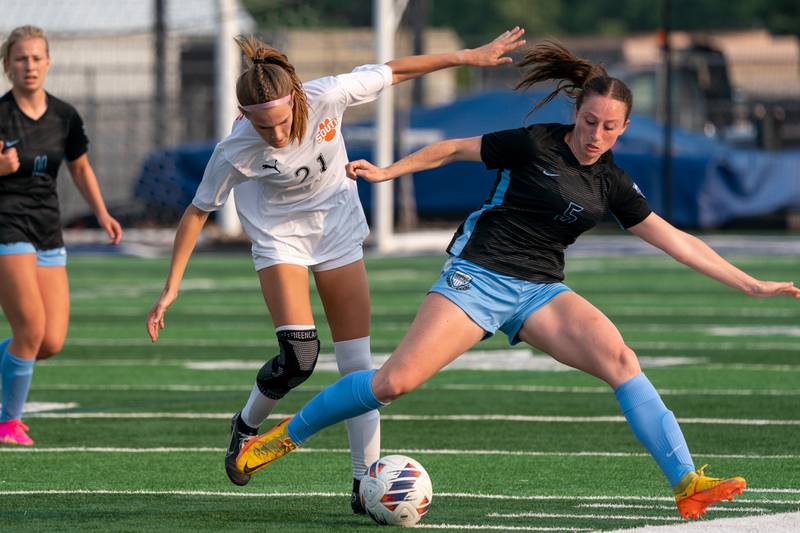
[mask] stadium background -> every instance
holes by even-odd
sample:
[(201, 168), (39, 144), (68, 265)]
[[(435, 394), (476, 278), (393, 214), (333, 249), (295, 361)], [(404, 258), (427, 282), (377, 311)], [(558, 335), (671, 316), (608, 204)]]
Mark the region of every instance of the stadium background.
[[(215, 141), (215, 50), (222, 0), (6, 0), (0, 22), (0, 38), (14, 27), (33, 22), (49, 34), (53, 64), (45, 88), (76, 106), (86, 122), (92, 160), (111, 211), (125, 223), (126, 243), (109, 251), (66, 173), (59, 178), (72, 284), (73, 319), (64, 354), (38, 368), (31, 394), (40, 445), (34, 453), (0, 450), (0, 517), (15, 530), (213, 530), (271, 524), (295, 530), (354, 530), (371, 526), (346, 514), (337, 478), (347, 478), (343, 431), (327, 430), (310, 449), (242, 493), (234, 493), (219, 474), (227, 417), (243, 401), (255, 368), (275, 350), (267, 315), (250, 266), (246, 241), (209, 225), (159, 345), (149, 346), (142, 323), (163, 282), (174, 224), (191, 196)], [(585, 58), (601, 61), (630, 82), (635, 94), (634, 123), (621, 142), (619, 161), (640, 183), (659, 213), (704, 238), (738, 265), (763, 277), (797, 280), (800, 251), (800, 14), (791, 1), (603, 1), (513, 0), (495, 1), (409, 0), (395, 35), (395, 56), (478, 45), (513, 25), (526, 26), (529, 42), (553, 36)], [(414, 455), (431, 470), (436, 497), (427, 524), (502, 528), (609, 529), (667, 523), (675, 517), (658, 474), (619, 420), (612, 399), (596, 380), (552, 366), (539, 352), (509, 350), (503, 339), (493, 338), (468, 357), (464, 366), (441, 374), (430, 386), (386, 411), (384, 446)], [(800, 526), (778, 513), (800, 510), (797, 438), (800, 313), (795, 302), (753, 301), (689, 272), (606, 224), (591, 233), (573, 249), (567, 281), (615, 320), (686, 427), (694, 452), (719, 472), (744, 471), (754, 489), (747, 499), (711, 517), (772, 515), (771, 531)], [(391, 352), (438, 269), (444, 244), (460, 218), (487, 195), (492, 177), (477, 165), (464, 164), (396, 182), (394, 231), (430, 255), (383, 256), (368, 248), (375, 315), (375, 353)], [(467, 135), (538, 121), (570, 120), (564, 101), (527, 117), (535, 96), (510, 93), (519, 72), (505, 68), (442, 71), (395, 91), (395, 154), (438, 138)], [(304, 80), (374, 61), (373, 5), (365, 1), (233, 0), (238, 31), (256, 33), (286, 52)], [(344, 131), (352, 157), (371, 157), (375, 108), (370, 105), (351, 110)], [(669, 28), (672, 102), (671, 173), (664, 172), (665, 46), (660, 36)], [(336, 376), (328, 356), (312, 382), (282, 405), (289, 413)], [(331, 348), (318, 300), (314, 300), (325, 345)], [(372, 214), (372, 191), (362, 184), (362, 200)], [(499, 443), (490, 434), (514, 435)], [(612, 476), (596, 486), (594, 475)]]

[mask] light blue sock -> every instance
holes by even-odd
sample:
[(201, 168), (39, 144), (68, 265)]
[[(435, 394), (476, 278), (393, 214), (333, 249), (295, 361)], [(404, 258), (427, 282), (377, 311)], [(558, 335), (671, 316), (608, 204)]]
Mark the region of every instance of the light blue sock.
[(23, 409), (32, 378), (35, 359), (22, 359), (15, 356), (8, 351), (9, 342), (5, 344), (0, 363), (0, 375), (2, 383), (2, 408), (0, 412), (0, 422), (21, 418)]
[(0, 359), (1, 359), (12, 339), (12, 336), (0, 341)]
[(376, 369), (353, 372), (343, 377), (332, 385), (326, 388), (306, 404), (290, 421), (287, 427), (288, 436), (298, 445), (302, 444), (310, 437), (326, 427), (341, 421), (352, 418), (386, 405), (376, 399), (372, 391), (371, 382)]
[(621, 385), (614, 392), (624, 415), (637, 438), (646, 448), (656, 461), (673, 488), (682, 480), (685, 475), (696, 470), (683, 434), (672, 412), (668, 410), (653, 386), (642, 372)]

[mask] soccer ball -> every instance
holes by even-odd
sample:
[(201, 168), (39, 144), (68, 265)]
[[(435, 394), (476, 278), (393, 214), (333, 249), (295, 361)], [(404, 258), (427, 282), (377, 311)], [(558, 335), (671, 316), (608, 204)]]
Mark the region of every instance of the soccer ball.
[(408, 457), (400, 455), (391, 455), (381, 458), (370, 466), (360, 483), (359, 498), (368, 515), (379, 524), (409, 526), (416, 524), (427, 512), (432, 499), (432, 485), (429, 475), (420, 463)]

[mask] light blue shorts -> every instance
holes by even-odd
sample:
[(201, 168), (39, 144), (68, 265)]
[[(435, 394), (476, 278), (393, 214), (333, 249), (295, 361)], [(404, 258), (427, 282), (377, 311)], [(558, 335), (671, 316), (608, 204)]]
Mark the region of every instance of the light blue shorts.
[(28, 242), (16, 242), (14, 243), (0, 243), (0, 255), (31, 254), (35, 253), (37, 257), (37, 266), (46, 267), (66, 266), (67, 253), (64, 247), (45, 250), (37, 250), (34, 245)]
[(532, 313), (548, 303), (557, 295), (571, 289), (562, 283), (536, 283), (496, 272), (464, 259), (452, 256), (445, 262), (440, 276), (429, 291), (441, 294), (457, 305), (477, 324), (487, 332), (483, 339), (490, 337), (499, 329), (508, 336), (510, 344), (514, 345), (520, 342), (518, 334), (525, 321)]

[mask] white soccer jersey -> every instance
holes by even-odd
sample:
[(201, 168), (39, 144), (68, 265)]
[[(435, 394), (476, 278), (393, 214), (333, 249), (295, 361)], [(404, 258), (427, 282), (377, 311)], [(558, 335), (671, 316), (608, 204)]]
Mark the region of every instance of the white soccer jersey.
[(274, 148), (265, 142), (246, 119), (237, 120), (230, 135), (216, 146), (192, 203), (203, 211), (213, 211), (221, 207), (235, 186), (237, 210), (244, 228), (253, 244), (253, 252), (257, 269), (283, 262), (307, 265), (313, 265), (332, 260), (348, 252), (344, 247), (360, 246), (369, 231), (358, 197), (356, 183), (345, 175), (348, 158), (341, 132), (342, 117), (346, 107), (373, 101), (384, 87), (392, 84), (392, 71), (387, 65), (366, 65), (357, 68), (351, 73), (317, 79), (303, 84), (309, 106), (308, 127), (302, 142), (294, 142), (285, 148)]

